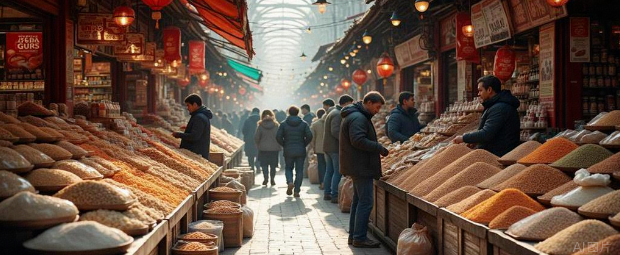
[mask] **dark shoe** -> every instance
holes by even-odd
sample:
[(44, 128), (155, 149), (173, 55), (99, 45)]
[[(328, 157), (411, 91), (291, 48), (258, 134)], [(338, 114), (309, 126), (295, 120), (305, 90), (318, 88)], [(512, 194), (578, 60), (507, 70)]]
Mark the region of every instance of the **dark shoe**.
[(292, 195), (293, 194), (292, 191), (294, 187), (294, 184), (293, 183), (289, 183), (288, 186), (286, 194), (288, 195)]
[(300, 196), (301, 195), (297, 192), (295, 192), (294, 195), (294, 197), (299, 198)]
[(332, 197), (331, 199), (331, 203), (338, 204), (339, 203), (337, 195), (336, 197)]
[(320, 190), (324, 190), (324, 186), (322, 182), (319, 187)]
[(276, 184), (274, 180), (272, 178), (271, 182), (271, 186), (275, 186)]
[(268, 184), (268, 180), (266, 179), (265, 179), (262, 184), (262, 185), (266, 186)]
[(332, 195), (326, 194), (324, 196), (324, 200), (328, 201), (332, 199), (331, 196)]
[(366, 240), (361, 242), (356, 240), (353, 240), (353, 246), (359, 248), (378, 248), (380, 247), (380, 243), (376, 241), (369, 239)]
[(353, 238), (349, 237), (348, 240), (348, 245), (353, 245)]

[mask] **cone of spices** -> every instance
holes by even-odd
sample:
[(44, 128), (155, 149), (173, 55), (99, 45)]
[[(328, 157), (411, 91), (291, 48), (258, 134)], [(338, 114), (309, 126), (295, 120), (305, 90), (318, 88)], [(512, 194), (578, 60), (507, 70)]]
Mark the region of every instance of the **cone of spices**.
[(613, 155), (613, 153), (606, 149), (598, 145), (594, 144), (587, 144), (580, 147), (566, 155), (552, 164), (550, 165), (562, 170), (573, 172), (579, 169), (583, 168), (587, 168), (604, 160)]
[(482, 182), (476, 185), (478, 187), (482, 189), (489, 189), (495, 186), (500, 184), (509, 179), (515, 175), (519, 173), (524, 169), (526, 168), (526, 166), (519, 164), (513, 164), (496, 174)]
[(610, 216), (620, 213), (620, 190), (616, 190), (593, 200), (578, 208), (578, 212), (581, 214), (591, 218), (606, 219)]
[(551, 199), (555, 196), (564, 194), (574, 189), (579, 187), (579, 185), (573, 181), (570, 181), (548, 192), (541, 196), (538, 196), (537, 199), (539, 202), (545, 205), (551, 205), (550, 203)]
[(475, 206), (460, 215), (472, 221), (483, 224), (488, 224), (500, 214), (514, 206), (522, 206), (537, 211), (541, 211), (545, 209), (544, 207), (524, 193), (516, 189), (505, 189), (490, 198)]
[(528, 141), (518, 146), (514, 149), (500, 158), (498, 161), (503, 164), (506, 165), (511, 165), (515, 163), (520, 159), (526, 156), (535, 150), (542, 145), (542, 144), (536, 141)]
[(499, 191), (510, 188), (517, 189), (529, 195), (542, 195), (572, 180), (569, 177), (561, 171), (549, 166), (541, 164), (537, 164), (526, 168), (516, 175), (502, 183), (492, 188), (494, 191)]
[(596, 243), (592, 244), (578, 252), (573, 255), (613, 255), (620, 254), (620, 234), (611, 236), (610, 236)]
[(523, 219), (538, 212), (529, 208), (521, 206), (514, 206), (499, 215), (489, 223), (489, 228), (494, 229), (507, 229), (513, 224)]
[(558, 160), (566, 155), (572, 151), (578, 148), (578, 145), (565, 138), (561, 137), (557, 137), (549, 140), (542, 145), (526, 156), (518, 160), (517, 163), (526, 165), (539, 164), (550, 164)]
[(474, 186), (465, 186), (447, 194), (436, 201), (433, 203), (439, 207), (446, 207), (459, 202), (475, 194), (480, 191), (482, 191), (480, 189)]
[(582, 217), (576, 213), (564, 208), (558, 207), (545, 210), (532, 215), (517, 222), (510, 226), (506, 233), (519, 240), (526, 241), (542, 241), (567, 228), (581, 221)]
[(488, 199), (498, 193), (488, 189), (477, 192), (476, 194), (475, 194), (457, 203), (451, 205), (446, 208), (448, 210), (453, 212), (457, 214), (461, 214), (466, 211), (480, 203)]
[(619, 234), (613, 227), (612, 227), (598, 220), (585, 220), (568, 227), (542, 242), (535, 245), (535, 248), (543, 252), (551, 254), (565, 255), (574, 254), (576, 244), (585, 244), (594, 243), (613, 235)]
[(462, 187), (470, 185), (475, 185), (500, 172), (502, 170), (496, 166), (491, 165), (483, 162), (476, 162), (455, 175), (451, 177), (444, 182), (438, 185), (439, 186), (427, 195), (422, 198), (430, 202), (434, 202), (438, 199), (451, 192)]
[(587, 168), (588, 172), (592, 173), (611, 174), (617, 171), (620, 171), (620, 153), (617, 153)]

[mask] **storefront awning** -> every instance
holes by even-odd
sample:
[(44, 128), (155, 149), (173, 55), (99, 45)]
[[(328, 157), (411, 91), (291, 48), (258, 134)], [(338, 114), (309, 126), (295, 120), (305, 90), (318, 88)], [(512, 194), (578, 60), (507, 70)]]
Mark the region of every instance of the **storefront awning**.
[(252, 46), (252, 38), (247, 17), (247, 5), (246, 0), (181, 0), (186, 7), (202, 18), (204, 24), (207, 28), (216, 33), (234, 45), (245, 50), (250, 60), (254, 54)]
[(262, 76), (262, 72), (259, 70), (240, 63), (231, 59), (228, 59), (228, 62), (229, 66), (239, 73), (244, 75), (252, 79), (257, 83), (261, 80)]

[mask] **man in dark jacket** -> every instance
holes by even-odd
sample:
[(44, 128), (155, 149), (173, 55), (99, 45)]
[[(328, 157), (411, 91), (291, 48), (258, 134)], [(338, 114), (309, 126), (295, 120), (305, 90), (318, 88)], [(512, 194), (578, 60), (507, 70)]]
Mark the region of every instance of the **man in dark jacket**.
[(229, 114), (223, 113), (221, 116), (222, 129), (226, 130), (226, 132), (230, 134), (234, 134), (234, 128), (233, 123), (229, 120), (228, 115)]
[(372, 240), (367, 237), (367, 229), (370, 213), (373, 207), (373, 179), (377, 179), (381, 177), (381, 162), (380, 155), (387, 156), (390, 152), (380, 144), (377, 140), (376, 132), (370, 118), (377, 114), (385, 102), (383, 96), (376, 91), (372, 91), (365, 96), (362, 102), (358, 102), (346, 107), (341, 110), (342, 122), (339, 142), (340, 148), (340, 174), (351, 177), (353, 181), (353, 188), (354, 192), (351, 206), (349, 228), (349, 243), (356, 247), (365, 248), (374, 248), (379, 247), (379, 242)]
[(418, 115), (415, 106), (414, 94), (410, 92), (406, 91), (399, 94), (399, 104), (391, 112), (388, 120), (386, 123), (386, 129), (388, 136), (393, 143), (398, 142), (404, 143), (406, 141), (412, 136), (420, 131), (422, 127), (418, 119)]
[(339, 141), (341, 118), (340, 112), (342, 108), (352, 104), (354, 100), (350, 95), (344, 95), (339, 98), (339, 105), (335, 107), (330, 108), (329, 112), (325, 120), (323, 144), (324, 153), (327, 165), (324, 180), (324, 200), (331, 200), (332, 203), (338, 203), (338, 189), (341, 178), (339, 170)]
[(245, 153), (248, 159), (248, 162), (252, 170), (255, 170), (255, 159), (258, 153), (257, 147), (254, 141), (254, 137), (256, 132), (257, 124), (260, 119), (259, 112), (260, 114), (259, 108), (253, 108), (251, 113), (245, 122), (242, 129), (243, 139), (245, 143), (244, 148)]
[(517, 110), (520, 104), (519, 100), (511, 94), (509, 90), (501, 90), (501, 81), (495, 76), (490, 75), (478, 79), (478, 94), (483, 102), (484, 110), (478, 130), (455, 138), (453, 143), (461, 143), (478, 144), (478, 148), (486, 150), (500, 157), (509, 152), (519, 145), (520, 141), (520, 122)]
[(316, 116), (315, 114), (311, 112), (310, 107), (308, 104), (305, 104), (301, 106), (301, 112), (303, 115), (303, 119), (309, 126), (311, 125), (313, 120)]
[(210, 120), (213, 116), (212, 112), (202, 105), (202, 99), (197, 94), (192, 94), (184, 99), (187, 108), (190, 113), (191, 117), (186, 127), (185, 132), (176, 132), (172, 135), (177, 138), (181, 138), (180, 148), (186, 149), (200, 155), (207, 160), (209, 159), (210, 141), (210, 135), (211, 127)]
[[(305, 122), (298, 116), (299, 112), (299, 108), (292, 106), (288, 109), (289, 115), (285, 121), (279, 126), (276, 138), (278, 142), (284, 149), (284, 154), (286, 165), (286, 169), (285, 173), (288, 186), (287, 195), (291, 195), (294, 187), (294, 197), (300, 197), (299, 193), (303, 178), (303, 167), (306, 156), (306, 148), (312, 140), (312, 134), (307, 123)], [(293, 184), (293, 169), (295, 169), (295, 179)]]

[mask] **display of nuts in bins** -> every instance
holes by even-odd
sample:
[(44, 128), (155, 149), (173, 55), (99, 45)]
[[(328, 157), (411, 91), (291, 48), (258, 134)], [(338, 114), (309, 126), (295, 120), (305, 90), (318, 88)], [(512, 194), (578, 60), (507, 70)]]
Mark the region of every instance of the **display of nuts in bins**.
[(213, 248), (214, 244), (213, 243), (209, 246), (205, 244), (198, 242), (192, 242), (178, 241), (176, 245), (175, 245), (173, 249), (183, 251), (208, 251)]
[(50, 144), (37, 144), (31, 143), (33, 144), (27, 144), (31, 147), (40, 151), (57, 161), (62, 160), (70, 159), (73, 155), (68, 151), (56, 145)]
[(238, 203), (226, 200), (216, 200), (218, 201), (213, 201), (205, 205), (205, 208), (208, 209), (219, 207), (226, 207), (239, 208), (242, 206)]
[(239, 190), (228, 187), (218, 187), (214, 188), (208, 191), (213, 192), (242, 192), (240, 191)]
[(79, 207), (82, 205), (122, 205), (129, 204), (135, 201), (133, 194), (128, 190), (122, 189), (101, 181), (83, 181), (67, 187), (61, 190), (53, 196), (71, 201)]
[(234, 214), (243, 212), (238, 208), (226, 207), (214, 207), (216, 208), (212, 208), (205, 211), (205, 213), (210, 214)]
[(95, 169), (80, 162), (75, 160), (63, 160), (56, 162), (53, 166), (53, 168), (68, 171), (75, 174), (81, 178), (85, 180), (100, 179), (104, 176)]
[(95, 221), (104, 225), (122, 230), (122, 231), (127, 232), (134, 230), (146, 229), (148, 226), (139, 220), (128, 216), (120, 212), (107, 210), (98, 210), (81, 214), (79, 221)]

